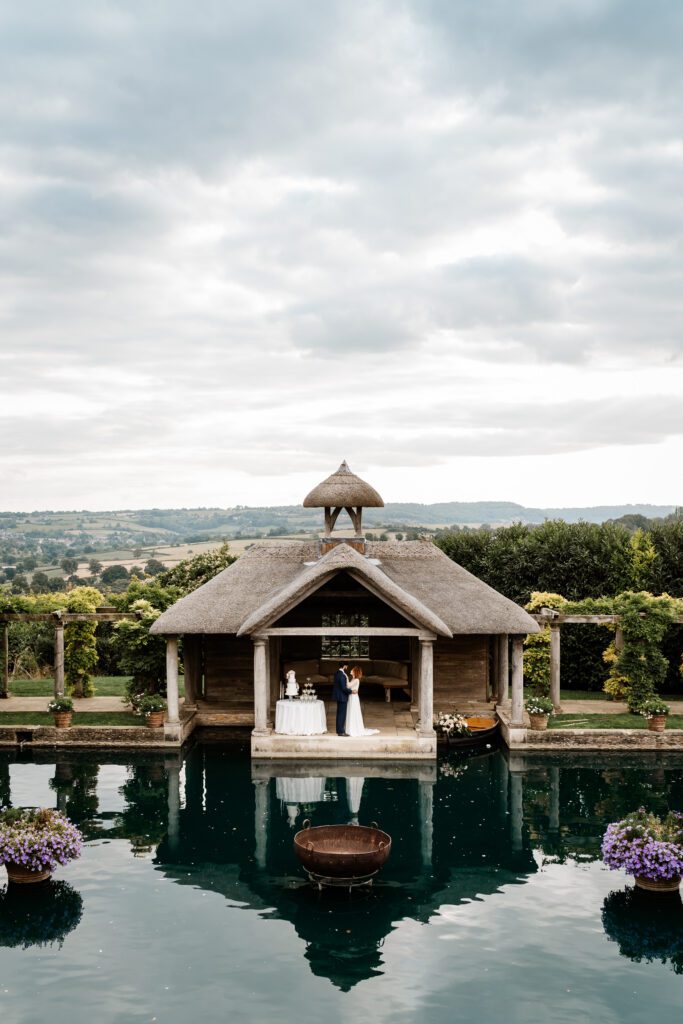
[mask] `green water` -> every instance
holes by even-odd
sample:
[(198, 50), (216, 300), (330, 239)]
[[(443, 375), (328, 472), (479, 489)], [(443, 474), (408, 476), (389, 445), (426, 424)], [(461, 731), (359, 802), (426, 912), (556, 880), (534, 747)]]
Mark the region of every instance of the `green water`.
[[(658, 811), (683, 807), (683, 758), (659, 756), (509, 758), (497, 751), (473, 757), (451, 755), (436, 766), (252, 766), (244, 746), (206, 744), (180, 757), (63, 755), (55, 758), (0, 753), (0, 803), (59, 806), (78, 822), (88, 838), (82, 859), (56, 872), (55, 881), (39, 893), (0, 892), (0, 1021), (4, 1024), (107, 1022), (360, 1021), (544, 1024), (679, 1022), (683, 1003), (683, 919), (680, 901), (634, 896), (627, 877), (605, 870), (597, 858), (604, 824), (641, 804)], [(305, 883), (292, 850), (292, 835), (307, 816), (315, 823), (375, 820), (394, 837), (391, 858), (373, 889), (365, 894), (316, 893)]]

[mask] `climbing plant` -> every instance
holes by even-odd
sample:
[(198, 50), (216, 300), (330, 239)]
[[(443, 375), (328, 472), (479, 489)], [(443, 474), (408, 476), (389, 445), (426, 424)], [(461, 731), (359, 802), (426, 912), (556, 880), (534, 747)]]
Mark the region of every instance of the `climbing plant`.
[(683, 601), (671, 598), (667, 595), (655, 596), (645, 592), (626, 592), (614, 598), (614, 612), (620, 617), (619, 626), (623, 633), (623, 648), (616, 655), (610, 674), (627, 681), (626, 699), (631, 712), (639, 712), (646, 700), (655, 695), (662, 685), (667, 674), (668, 662), (660, 649), (665, 632), (683, 608)]
[[(76, 697), (93, 697), (95, 692), (92, 680), (92, 674), (97, 664), (96, 622), (77, 622), (68, 624), (65, 628), (65, 679), (69, 693)], [(66, 603), (66, 611), (77, 613), (93, 613), (103, 600), (103, 596), (97, 589), (90, 587), (78, 587), (69, 592)]]
[[(537, 695), (547, 696), (550, 691), (550, 641), (551, 633), (549, 625), (544, 625), (539, 634), (529, 634), (524, 642), (524, 677), (525, 685)], [(568, 602), (560, 594), (534, 591), (531, 596), (531, 600), (525, 605), (526, 610), (532, 613), (540, 613), (541, 609), (545, 607), (563, 611)]]

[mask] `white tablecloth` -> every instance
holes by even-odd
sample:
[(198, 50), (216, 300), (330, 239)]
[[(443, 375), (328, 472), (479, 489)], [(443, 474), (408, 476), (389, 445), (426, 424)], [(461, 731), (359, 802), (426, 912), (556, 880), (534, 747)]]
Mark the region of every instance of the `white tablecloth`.
[(275, 727), (275, 733), (291, 735), (315, 735), (325, 733), (327, 729), (325, 706), (322, 700), (308, 701), (282, 699), (276, 702)]

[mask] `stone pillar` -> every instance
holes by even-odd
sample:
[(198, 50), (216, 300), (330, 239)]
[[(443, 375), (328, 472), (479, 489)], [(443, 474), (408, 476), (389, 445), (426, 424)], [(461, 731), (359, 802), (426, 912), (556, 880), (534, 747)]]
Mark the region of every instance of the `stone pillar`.
[(54, 671), (54, 696), (59, 697), (64, 695), (65, 689), (64, 662), (64, 625), (60, 622), (58, 622), (55, 629), (55, 648)]
[(511, 727), (524, 727), (523, 670), (523, 636), (514, 636), (512, 640), (512, 688)]
[(254, 735), (266, 735), (268, 731), (268, 686), (267, 643), (266, 638), (261, 636), (253, 636), (254, 653)]
[(173, 765), (167, 765), (167, 793), (168, 819), (167, 832), (169, 852), (176, 854), (178, 850), (180, 827), (179, 819), (180, 807), (180, 767)]
[(420, 673), (420, 646), (417, 637), (410, 637), (411, 672), (412, 683), (411, 696), (411, 711), (417, 713), (419, 723), (419, 695)]
[(556, 714), (561, 712), (560, 695), (560, 627), (559, 623), (550, 623), (550, 697), (552, 700)]
[(178, 637), (167, 637), (166, 662), (167, 704), (167, 723), (171, 725), (177, 725), (179, 721), (178, 673)]
[(420, 836), (421, 856), (423, 867), (431, 871), (432, 867), (433, 847), (433, 783), (420, 779), (418, 781), (419, 792)]
[(269, 780), (259, 779), (254, 781), (255, 793), (254, 827), (255, 847), (255, 859), (259, 868), (265, 869), (267, 861), (267, 845), (269, 822)]
[(430, 738), (435, 735), (433, 724), (433, 639), (425, 639), (420, 637), (420, 682), (419, 705), (419, 735)]
[(510, 809), (511, 843), (513, 851), (517, 852), (522, 850), (523, 844), (523, 774), (516, 772), (511, 772), (510, 779)]
[(508, 634), (501, 634), (498, 639), (498, 661), (497, 684), (497, 704), (509, 704), (509, 665)]
[(623, 629), (617, 625), (615, 632), (615, 639), (614, 643), (615, 647), (615, 652), (619, 655), (623, 652), (624, 644)]
[(6, 621), (3, 625), (3, 641), (2, 648), (3, 666), (2, 675), (0, 678), (0, 699), (6, 699), (9, 695), (9, 625)]

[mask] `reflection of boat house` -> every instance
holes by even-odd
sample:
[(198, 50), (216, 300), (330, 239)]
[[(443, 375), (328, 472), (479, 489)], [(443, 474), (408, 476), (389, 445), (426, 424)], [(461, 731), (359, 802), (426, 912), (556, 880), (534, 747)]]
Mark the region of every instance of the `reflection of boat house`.
[[(309, 494), (303, 505), (325, 509), (325, 533), (316, 541), (253, 545), (237, 562), (163, 613), (151, 630), (167, 637), (169, 711), (166, 732), (169, 739), (180, 736), (177, 693), (177, 640), (183, 638), (186, 695), (183, 718), (194, 712), (195, 724), (254, 724), (252, 753), (261, 757), (435, 757), (434, 710), (507, 699), (508, 651), (512, 648), (513, 720), (522, 715), (522, 644), (525, 634), (539, 631), (536, 623), (525, 611), (459, 566), (428, 541), (367, 542), (362, 533), (362, 508), (383, 506), (380, 495), (343, 465)], [(329, 699), (329, 686), (340, 657), (365, 669), (364, 701), (369, 702), (373, 686), (386, 706), (374, 707), (381, 734), (359, 740), (338, 740), (336, 736), (294, 738), (277, 736), (272, 731), (274, 709), (284, 672), (293, 666), (300, 679), (310, 678), (323, 699)], [(341, 511), (346, 510), (354, 526), (354, 536), (332, 535)]]

